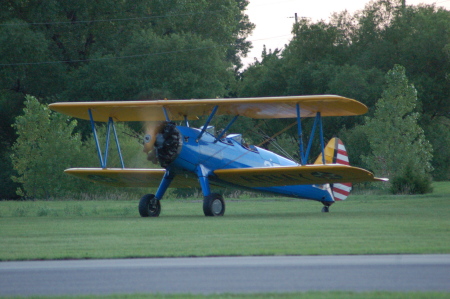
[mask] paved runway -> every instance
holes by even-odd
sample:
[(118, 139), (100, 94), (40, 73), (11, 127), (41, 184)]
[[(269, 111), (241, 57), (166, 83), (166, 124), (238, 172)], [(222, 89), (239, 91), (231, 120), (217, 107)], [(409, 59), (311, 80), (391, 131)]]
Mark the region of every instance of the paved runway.
[(0, 296), (11, 295), (61, 295), (155, 293), (191, 293), (196, 294), (233, 293), (291, 292), (317, 290), (368, 291), (378, 290), (395, 291), (441, 291), (450, 292), (450, 255), (376, 255), (372, 256), (288, 256), (266, 257), (229, 257), (142, 259), (48, 261), (0, 262)]

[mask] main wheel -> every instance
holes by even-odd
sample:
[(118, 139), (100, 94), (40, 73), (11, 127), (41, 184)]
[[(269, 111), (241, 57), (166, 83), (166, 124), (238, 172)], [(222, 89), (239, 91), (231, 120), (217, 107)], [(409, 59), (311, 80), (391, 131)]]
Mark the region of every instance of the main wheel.
[(161, 210), (161, 206), (160, 201), (156, 199), (154, 194), (145, 194), (141, 199), (139, 203), (139, 212), (142, 217), (158, 217), (160, 214)]
[(204, 215), (207, 216), (223, 216), (225, 211), (225, 203), (221, 195), (216, 193), (213, 193), (209, 195), (204, 197), (203, 206)]

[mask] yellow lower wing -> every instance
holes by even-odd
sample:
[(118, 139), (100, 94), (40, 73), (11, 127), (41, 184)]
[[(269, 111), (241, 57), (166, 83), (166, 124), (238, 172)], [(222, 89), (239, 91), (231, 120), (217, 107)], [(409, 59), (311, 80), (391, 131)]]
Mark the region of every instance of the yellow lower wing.
[[(381, 178), (375, 178), (371, 172), (360, 168), (336, 164), (330, 165), (285, 166), (278, 167), (225, 169), (213, 171), (217, 178), (223, 181), (237, 185), (248, 187), (266, 187), (296, 185), (323, 184), (327, 183), (350, 182), (383, 181), (388, 180)], [(65, 172), (76, 177), (98, 183), (110, 186), (123, 187), (158, 187), (165, 173), (165, 169), (134, 169), (108, 168), (104, 169), (100, 168), (72, 168), (65, 170)], [(178, 174), (173, 180), (170, 187), (179, 188), (194, 188), (200, 186), (196, 177)]]
[[(120, 187), (158, 187), (165, 173), (165, 169), (134, 169), (130, 168), (126, 169), (116, 168), (108, 168), (104, 169), (100, 168), (73, 168), (65, 170), (64, 172), (79, 178), (106, 185)], [(198, 187), (198, 182), (196, 178), (188, 177), (181, 175), (177, 175), (171, 183), (171, 187), (182, 188), (187, 188)]]
[(253, 168), (225, 169), (215, 170), (214, 173), (219, 179), (233, 184), (248, 187), (272, 187), (277, 186), (300, 185), (322, 184), (329, 183), (357, 182), (376, 181), (385, 181), (388, 179), (377, 178), (369, 171), (359, 168), (345, 165), (335, 164), (327, 165), (286, 166), (275, 167)]

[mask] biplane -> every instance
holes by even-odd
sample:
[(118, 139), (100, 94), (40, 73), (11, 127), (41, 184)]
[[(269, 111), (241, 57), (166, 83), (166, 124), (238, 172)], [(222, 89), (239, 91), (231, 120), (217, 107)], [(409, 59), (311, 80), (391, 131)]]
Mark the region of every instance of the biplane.
[[(345, 147), (339, 139), (333, 138), (325, 147), (322, 124), (322, 118), (330, 116), (348, 116), (365, 114), (368, 110), (365, 105), (355, 100), (335, 95), (316, 95), (312, 96), (299, 96), (190, 100), (120, 101), (112, 102), (67, 102), (50, 104), (51, 109), (70, 116), (90, 121), (97, 149), (100, 168), (71, 168), (64, 171), (69, 174), (84, 179), (111, 186), (146, 187), (157, 187), (156, 194), (146, 194), (139, 201), (138, 209), (141, 217), (156, 217), (160, 215), (163, 196), (169, 187), (180, 188), (193, 188), (200, 187), (204, 197), (203, 210), (205, 216), (223, 216), (225, 211), (225, 203), (221, 194), (212, 192), (212, 187), (232, 187), (318, 201), (323, 204), (322, 211), (327, 213), (331, 205), (337, 200), (345, 199), (350, 191), (352, 182), (385, 181), (386, 179), (376, 178), (372, 172), (349, 165)], [(299, 139), (299, 163), (257, 146), (245, 144), (241, 134), (226, 134), (239, 117), (247, 117), (257, 119), (277, 119), (292, 118), (296, 119)], [(159, 163), (162, 169), (146, 169), (126, 168), (122, 156), (114, 122), (146, 122), (150, 123), (143, 139), (143, 148), (149, 159)], [(117, 146), (121, 168), (107, 168), (111, 131)], [(314, 164), (308, 164), (313, 139), (317, 130), (322, 151)], [(96, 122), (107, 122), (106, 149), (102, 152), (97, 135)], [(301, 120), (306, 117), (314, 117), (314, 123), (307, 143), (303, 144), (303, 136)], [(214, 117), (227, 114), (231, 119), (224, 129), (218, 132), (210, 124)], [(200, 128), (189, 127), (189, 121), (202, 117), (206, 119)]]

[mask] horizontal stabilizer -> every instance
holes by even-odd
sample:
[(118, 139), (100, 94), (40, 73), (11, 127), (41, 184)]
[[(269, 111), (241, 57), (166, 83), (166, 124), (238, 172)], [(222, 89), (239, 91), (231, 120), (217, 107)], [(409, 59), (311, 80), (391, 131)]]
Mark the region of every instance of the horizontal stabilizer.
[(334, 165), (316, 165), (294, 166), (283, 166), (275, 167), (253, 168), (223, 169), (213, 171), (220, 181), (221, 180), (237, 185), (249, 187), (272, 187), (277, 186), (300, 185), (355, 182), (386, 181), (388, 179), (375, 178), (372, 172), (359, 168), (346, 165), (332, 164)]
[[(165, 169), (141, 169), (127, 168), (123, 169), (119, 168), (108, 168), (104, 169), (100, 168), (72, 168), (65, 170), (65, 172), (76, 177), (109, 186), (124, 187), (158, 187), (166, 171)], [(183, 188), (187, 188), (198, 187), (198, 180), (195, 178), (178, 175), (173, 180), (170, 187)]]

